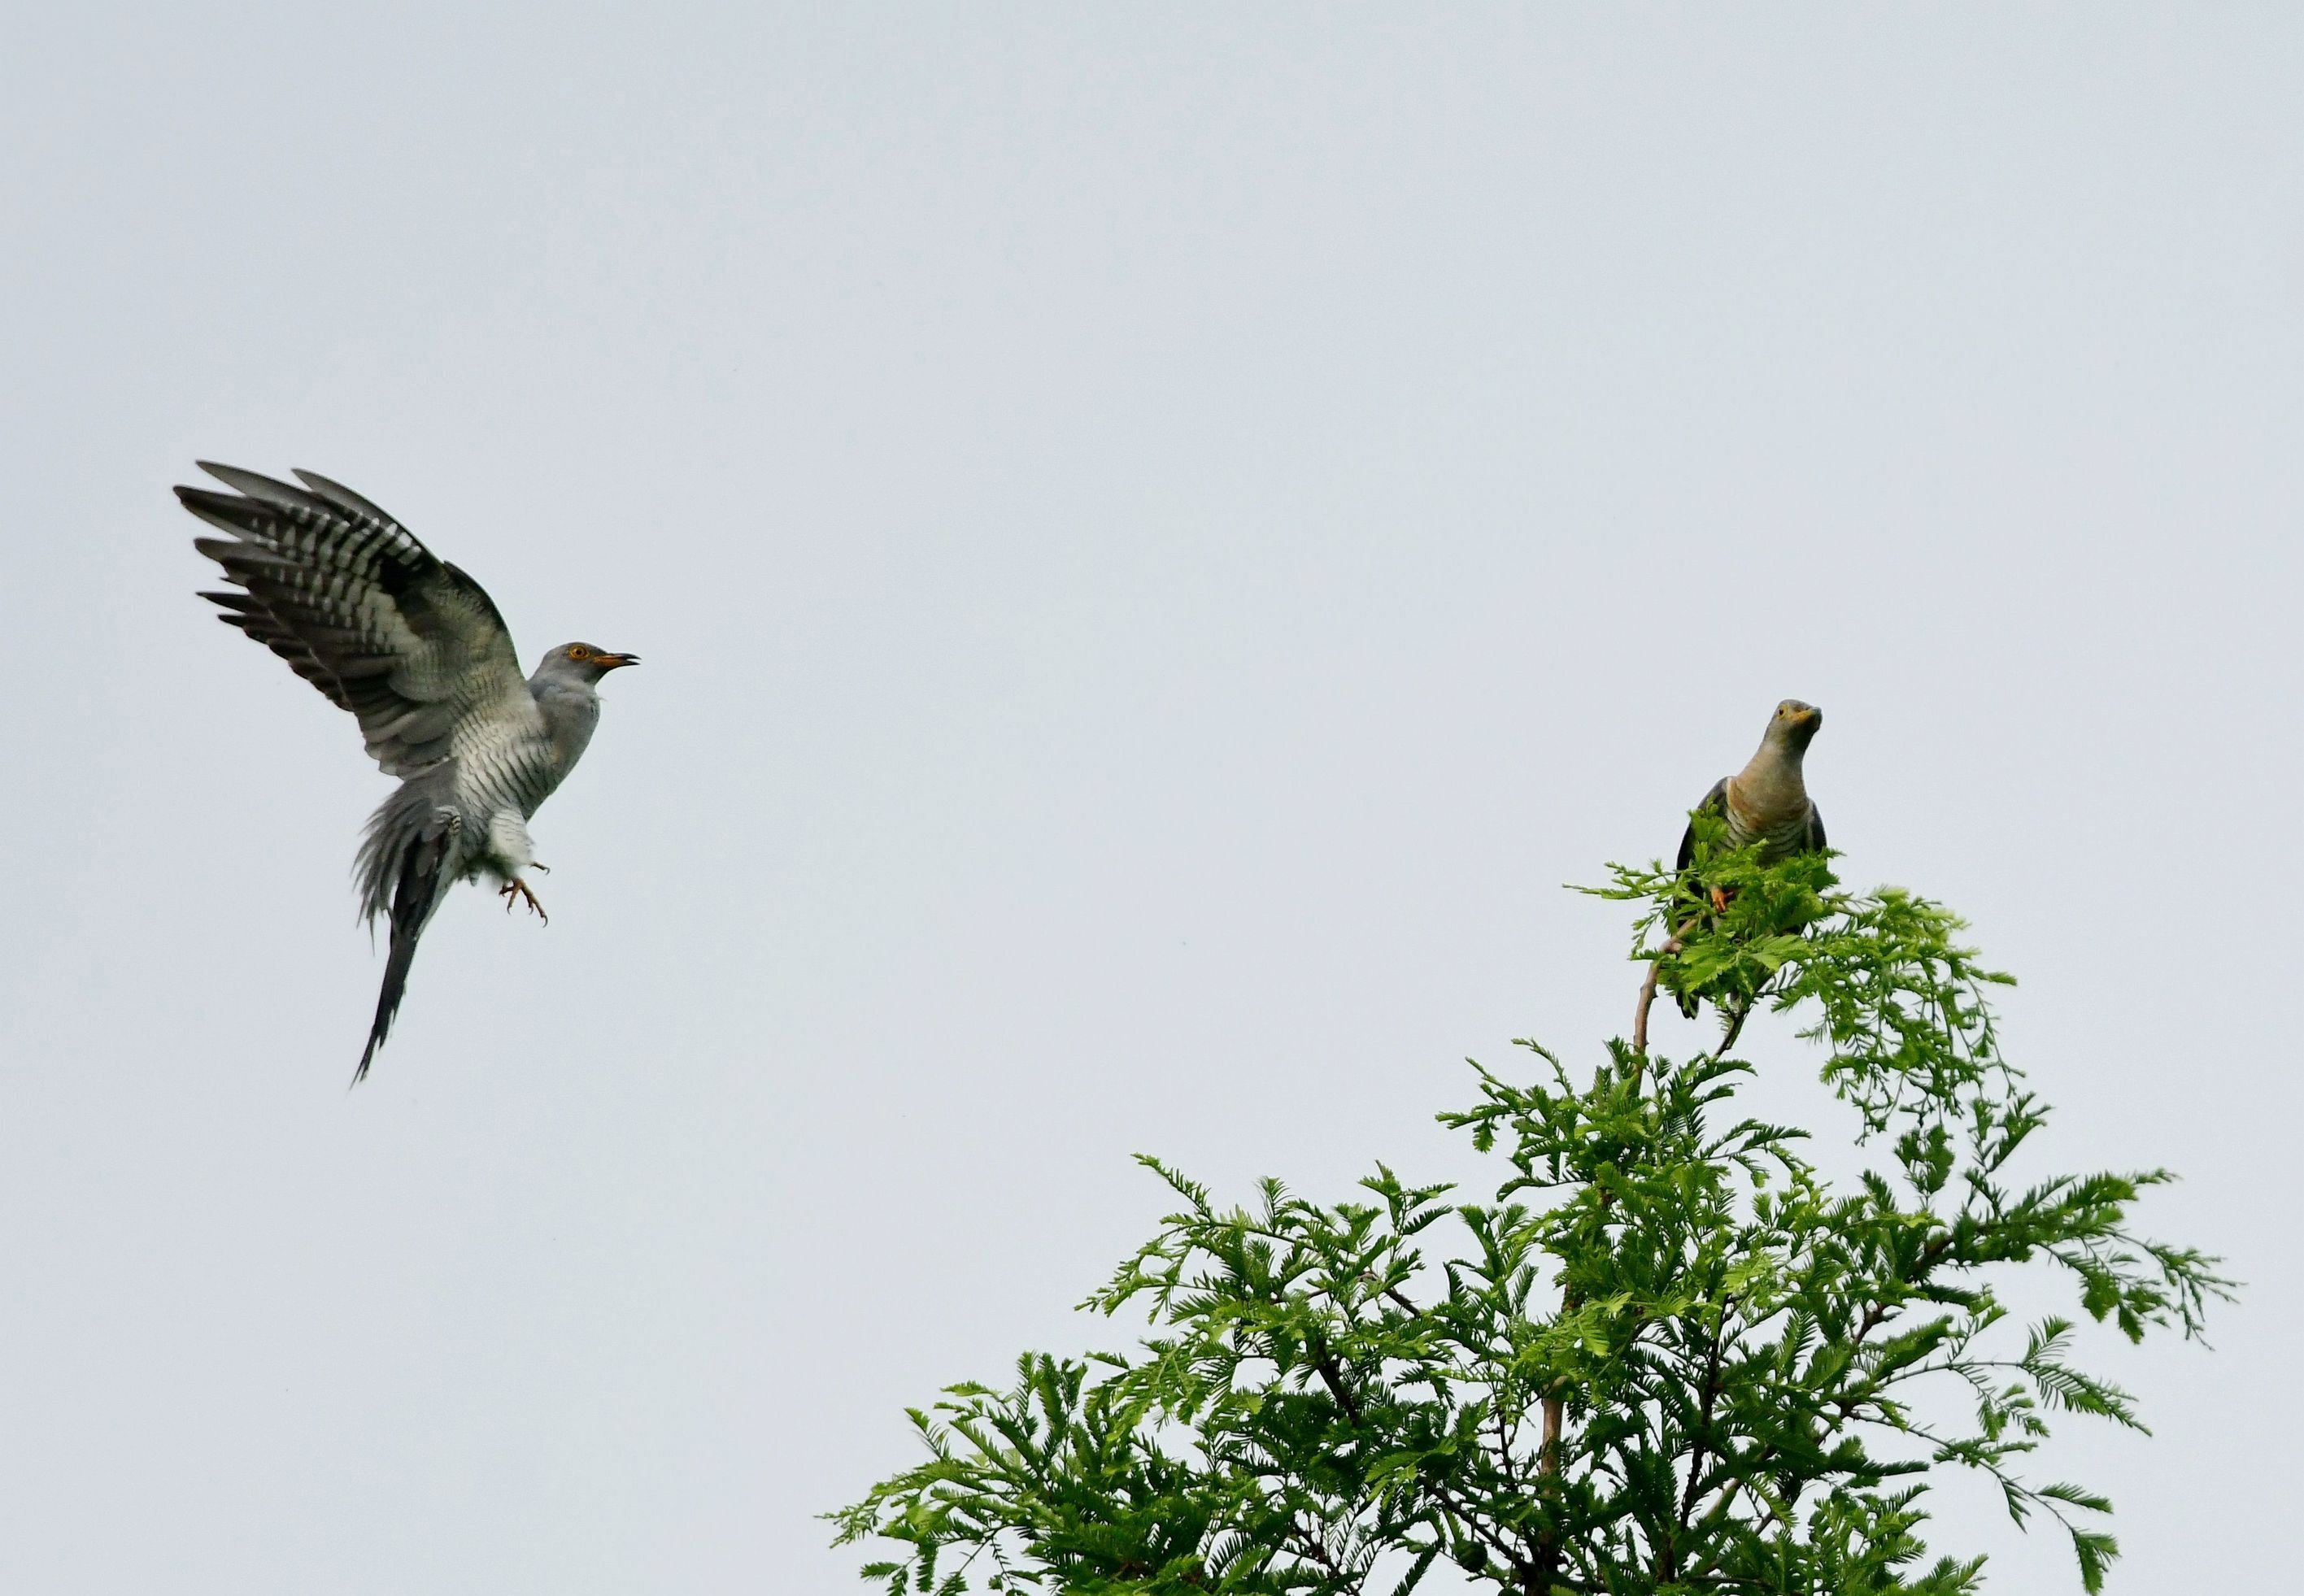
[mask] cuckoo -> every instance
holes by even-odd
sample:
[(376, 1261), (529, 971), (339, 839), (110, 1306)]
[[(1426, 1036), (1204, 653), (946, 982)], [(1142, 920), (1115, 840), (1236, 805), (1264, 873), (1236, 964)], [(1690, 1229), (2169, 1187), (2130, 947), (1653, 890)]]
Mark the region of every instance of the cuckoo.
[[(1724, 818), (1731, 848), (1741, 849), (1758, 843), (1762, 863), (1773, 863), (1800, 852), (1822, 851), (1828, 846), (1820, 813), (1806, 790), (1803, 770), (1804, 753), (1823, 722), (1820, 708), (1789, 698), (1776, 706), (1759, 746), (1742, 770), (1715, 783), (1698, 808)], [(1680, 844), (1675, 868), (1684, 874), (1695, 861), (1697, 838), (1692, 820)], [(1726, 909), (1725, 893), (1715, 887), (1711, 895), (1715, 912)], [(1684, 994), (1680, 1001), (1683, 1013), (1695, 1013), (1695, 1000)]]
[(187, 511), (229, 536), (194, 541), (238, 590), (204, 593), (227, 621), (267, 647), (359, 722), (369, 756), (402, 783), (368, 819), (354, 873), (366, 920), (389, 916), (390, 938), (382, 989), (353, 1082), (364, 1078), (399, 1009), (419, 939), (451, 885), (487, 876), (497, 882), (508, 912), (516, 902), (544, 915), (523, 874), (537, 865), (526, 823), (572, 770), (592, 737), (601, 708), (596, 684), (638, 657), (576, 641), (552, 649), (525, 679), (503, 617), (484, 590), (461, 569), (438, 558), (382, 509), (325, 477), (297, 470), (300, 487), (238, 469), (200, 461), (200, 469), (234, 492), (178, 486), (175, 494)]

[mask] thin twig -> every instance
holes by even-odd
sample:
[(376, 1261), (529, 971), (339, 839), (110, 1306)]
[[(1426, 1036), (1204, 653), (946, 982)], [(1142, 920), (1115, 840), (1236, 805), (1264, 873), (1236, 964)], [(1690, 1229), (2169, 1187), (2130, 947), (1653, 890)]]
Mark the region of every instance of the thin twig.
[[(1638, 1092), (1647, 1060), (1649, 1017), (1658, 988), (1663, 960), (1681, 950), (1685, 943), (1676, 934), (1664, 942), (1650, 963), (1637, 999), (1631, 1043), (1632, 1060), (1631, 1084)], [(1537, 1470), (1539, 1482), (1555, 1478), (1561, 1473), (1561, 1449), (1564, 1419), (1564, 1396), (1556, 1390), (1542, 1398), (1543, 1423)], [(1558, 1547), (1547, 1544), (1544, 1549), (1546, 1575), (1557, 1571)], [(1563, 1300), (1563, 1312), (1572, 1312), (1578, 1305), (1571, 1294)], [(1605, 1191), (1601, 1199), (1604, 1203), (1609, 1199)]]
[(1720, 1368), (1724, 1346), (1729, 1337), (1728, 1320), (1736, 1301), (1732, 1292), (1722, 1300), (1721, 1316), (1707, 1353), (1697, 1430), (1673, 1537), (1658, 1575), (1667, 1579), (1677, 1575), (1678, 1542), (1686, 1537), (1698, 1496), (1717, 1398), (1720, 1394)]
[(1631, 1050), (1635, 1057), (1635, 1071), (1640, 1068), (1647, 1054), (1649, 1016), (1658, 987), (1661, 966), (1664, 959), (1682, 950), (1685, 943), (1678, 934), (1663, 944), (1655, 958), (1649, 961), (1648, 971), (1639, 992), (1631, 1034)]
[[(1493, 1533), (1446, 1486), (1436, 1481), (1430, 1483), (1436, 1498), (1471, 1530), (1477, 1539), (1500, 1557), (1524, 1578), (1529, 1572), (1529, 1563)], [(1333, 1353), (1322, 1345), (1317, 1347), (1313, 1366), (1349, 1424), (1357, 1430), (1363, 1424), (1363, 1412)]]
[[(1677, 933), (1667, 940), (1650, 961), (1637, 1000), (1631, 1040), (1631, 1083), (1636, 1092), (1640, 1088), (1648, 1057), (1649, 1020), (1659, 985), (1663, 960), (1684, 950), (1684, 939)], [(1561, 1449), (1564, 1419), (1564, 1396), (1556, 1392), (1543, 1398), (1543, 1433), (1538, 1453), (1537, 1472), (1539, 1481), (1557, 1476), (1561, 1471)], [(1718, 1051), (1724, 1052), (1735, 1038), (1751, 1005), (1748, 1002), (1732, 1014), (1729, 1030)], [(1547, 1575), (1556, 1571), (1558, 1549), (1548, 1544), (1544, 1550)], [(1572, 1311), (1577, 1305), (1573, 1300), (1563, 1300), (1563, 1310)]]

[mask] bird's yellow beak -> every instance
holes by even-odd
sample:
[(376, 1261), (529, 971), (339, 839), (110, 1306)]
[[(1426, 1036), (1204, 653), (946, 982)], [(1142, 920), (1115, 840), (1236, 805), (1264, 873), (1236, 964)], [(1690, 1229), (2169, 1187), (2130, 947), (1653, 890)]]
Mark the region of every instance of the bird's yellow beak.
[(595, 663), (604, 671), (618, 668), (635, 665), (640, 663), (638, 654), (603, 652), (595, 655)]

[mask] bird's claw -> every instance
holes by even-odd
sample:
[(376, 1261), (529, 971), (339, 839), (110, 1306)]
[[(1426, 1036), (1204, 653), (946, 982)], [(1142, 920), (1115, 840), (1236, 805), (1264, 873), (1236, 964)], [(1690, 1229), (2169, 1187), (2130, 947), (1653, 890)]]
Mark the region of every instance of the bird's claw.
[(1728, 895), (1724, 890), (1716, 886), (1710, 889), (1710, 900), (1716, 914), (1725, 915), (1729, 901)]
[(524, 901), (526, 905), (544, 924), (548, 925), (548, 916), (529, 888), (520, 879), (515, 877), (506, 881), (498, 892), (505, 900), (505, 908), (508, 915), (516, 903)]

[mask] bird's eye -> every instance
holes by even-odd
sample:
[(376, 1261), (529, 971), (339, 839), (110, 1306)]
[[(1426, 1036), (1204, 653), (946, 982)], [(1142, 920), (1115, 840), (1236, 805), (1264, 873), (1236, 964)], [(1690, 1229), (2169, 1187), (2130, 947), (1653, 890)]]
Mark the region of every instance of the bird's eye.
[(589, 657), (591, 651), (584, 646), (579, 645), (570, 646), (568, 652), (569, 657), (572, 660), (580, 661)]

